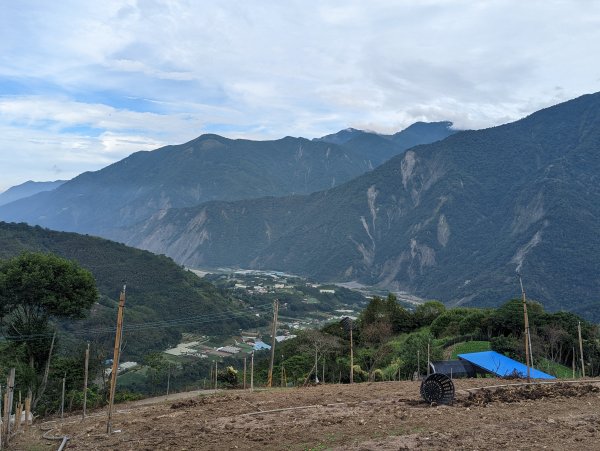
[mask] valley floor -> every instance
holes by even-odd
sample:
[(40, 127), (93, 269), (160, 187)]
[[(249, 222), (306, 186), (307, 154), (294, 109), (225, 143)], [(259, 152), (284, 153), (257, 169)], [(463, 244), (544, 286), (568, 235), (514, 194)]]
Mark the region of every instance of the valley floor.
[(62, 422), (39, 423), (27, 436), (14, 441), (15, 449), (56, 449), (58, 441), (50, 442), (41, 439), (42, 429), (54, 428), (50, 434), (70, 436), (67, 449), (119, 449), (222, 450), (226, 449), (297, 450), (391, 450), (421, 448), (438, 450), (457, 449), (549, 449), (558, 450), (581, 449), (598, 449), (600, 441), (600, 383), (543, 385), (497, 388), (467, 392), (468, 389), (516, 382), (493, 379), (455, 380), (457, 395), (453, 406), (431, 406), (420, 399), (418, 382), (407, 381), (324, 386), (264, 391), (225, 391), (204, 396), (180, 395), (175, 399), (157, 399), (154, 405), (135, 403), (118, 406), (113, 423), (116, 433), (106, 435), (106, 412), (96, 412), (82, 422), (80, 417), (67, 418)]

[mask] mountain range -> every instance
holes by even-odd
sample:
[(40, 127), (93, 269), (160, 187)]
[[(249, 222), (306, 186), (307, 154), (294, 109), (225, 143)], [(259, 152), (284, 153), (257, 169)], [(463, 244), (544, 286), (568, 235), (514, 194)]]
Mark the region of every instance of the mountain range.
[(41, 192), (51, 191), (66, 182), (63, 180), (56, 180), (58, 181), (42, 182), (28, 181), (10, 188), (0, 194), (0, 206), (24, 198), (32, 196)]
[[(173, 208), (154, 215), (150, 220), (127, 231), (123, 239), (129, 244), (170, 256), (180, 263), (191, 266), (234, 266), (281, 270), (333, 281), (357, 281), (389, 289), (406, 291), (454, 305), (490, 306), (521, 295), (516, 273), (521, 272), (528, 296), (541, 301), (549, 310), (567, 309), (600, 321), (600, 120), (600, 94), (591, 94), (545, 109), (513, 123), (483, 130), (459, 132), (434, 143), (417, 146), (349, 182), (317, 193), (276, 198), (269, 197), (231, 202), (215, 201), (189, 208)], [(344, 144), (361, 137), (361, 133), (356, 134)]]
[[(173, 208), (193, 206), (210, 200), (234, 200), (310, 193), (338, 185), (372, 169), (390, 158), (403, 152), (415, 142), (429, 142), (454, 134), (449, 122), (418, 123), (397, 134), (387, 136), (363, 131), (348, 139), (335, 139), (333, 135), (320, 141), (289, 137), (272, 141), (231, 140), (217, 135), (204, 135), (185, 144), (164, 147), (153, 151), (138, 152), (99, 171), (84, 173), (54, 189), (0, 207), (0, 218), (7, 221), (26, 222), (58, 230), (92, 234), (110, 238), (121, 238), (119, 229), (131, 227), (158, 212)], [(346, 135), (344, 130), (336, 135)]]

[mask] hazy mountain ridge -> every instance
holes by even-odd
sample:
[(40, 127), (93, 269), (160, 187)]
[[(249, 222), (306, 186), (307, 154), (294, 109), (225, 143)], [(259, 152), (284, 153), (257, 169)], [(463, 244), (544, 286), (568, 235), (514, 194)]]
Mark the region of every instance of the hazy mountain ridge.
[(338, 187), (311, 195), (232, 202), (213, 202), (193, 208), (166, 211), (129, 235), (129, 243), (172, 256), (189, 265), (232, 265), (283, 270), (333, 280), (355, 280), (407, 291), (456, 304), (491, 305), (519, 294), (515, 273), (518, 267), (523, 274), (528, 293), (551, 309), (566, 308), (596, 319), (600, 294), (600, 182), (600, 94), (592, 94), (540, 111), (517, 122), (479, 131), (460, 132), (436, 143), (416, 147), (372, 171)]
[[(172, 208), (193, 206), (210, 200), (233, 200), (294, 194), (305, 194), (335, 186), (367, 171), (405, 150), (403, 146), (365, 132), (368, 139), (360, 143), (347, 143), (343, 146), (325, 142), (289, 137), (273, 141), (232, 140), (216, 135), (205, 135), (182, 145), (168, 146), (149, 152), (138, 152), (99, 171), (84, 173), (54, 190), (14, 202), (0, 208), (0, 219), (40, 225), (54, 229), (94, 234), (111, 238), (117, 237), (116, 228), (130, 226), (148, 218), (156, 212)], [(432, 124), (430, 135), (439, 136), (439, 124)], [(426, 124), (422, 134), (428, 129)]]
[(64, 180), (58, 180), (54, 181), (42, 182), (28, 181), (23, 183), (9, 188), (0, 194), (0, 206), (24, 198), (37, 194), (41, 192), (50, 191), (58, 187), (67, 181)]

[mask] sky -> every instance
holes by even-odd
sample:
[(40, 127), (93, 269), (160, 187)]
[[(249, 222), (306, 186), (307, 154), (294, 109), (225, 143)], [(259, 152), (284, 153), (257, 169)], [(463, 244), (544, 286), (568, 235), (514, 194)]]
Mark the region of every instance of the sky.
[(28, 180), (42, 181), (71, 178), (84, 171), (98, 170), (137, 151), (186, 142), (204, 133), (216, 133), (232, 138), (275, 139), (287, 136), (319, 137), (349, 127), (385, 133), (396, 132), (415, 122), (449, 120), (459, 129), (478, 129), (513, 121), (537, 110), (600, 89), (600, 2), (589, 0), (339, 0), (216, 0), (64, 0), (58, 1), (0, 0), (0, 191)]

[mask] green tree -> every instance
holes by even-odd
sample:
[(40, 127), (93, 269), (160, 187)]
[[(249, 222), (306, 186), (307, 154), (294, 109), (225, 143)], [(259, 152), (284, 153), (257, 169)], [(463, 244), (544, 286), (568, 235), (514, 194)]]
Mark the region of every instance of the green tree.
[(441, 302), (437, 301), (427, 301), (416, 308), (414, 312), (414, 319), (416, 327), (421, 327), (430, 325), (436, 318), (446, 311), (446, 307)]
[(359, 319), (361, 330), (369, 325), (373, 324), (390, 323), (393, 333), (409, 332), (414, 328), (414, 324), (412, 316), (406, 309), (399, 305), (396, 296), (391, 293), (385, 299), (375, 296), (371, 300), (366, 308), (361, 313)]
[(49, 337), (55, 329), (53, 320), (82, 318), (98, 298), (98, 293), (94, 279), (90, 272), (82, 268), (77, 264), (51, 254), (25, 253), (17, 257), (0, 262), (0, 321), (4, 336), (16, 346), (23, 348), (26, 360), (34, 375), (30, 385), (34, 393), (34, 406), (43, 394), (48, 372), (47, 363), (54, 340)]

